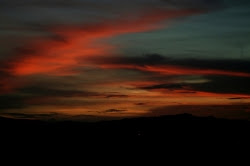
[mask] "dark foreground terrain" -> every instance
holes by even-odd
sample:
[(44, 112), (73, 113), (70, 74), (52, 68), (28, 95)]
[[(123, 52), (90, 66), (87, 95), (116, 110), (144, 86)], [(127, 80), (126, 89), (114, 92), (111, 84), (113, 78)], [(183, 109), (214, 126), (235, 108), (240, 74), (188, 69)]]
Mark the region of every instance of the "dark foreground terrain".
[(99, 145), (106, 145), (108, 146), (112, 144), (119, 147), (131, 142), (146, 146), (150, 145), (161, 146), (184, 146), (219, 147), (247, 147), (250, 143), (250, 122), (245, 120), (232, 120), (218, 119), (211, 117), (197, 117), (187, 114), (182, 115), (166, 116), (159, 117), (126, 119), (122, 120), (89, 123), (83, 122), (55, 122), (27, 120), (23, 120), (0, 118), (1, 144), (9, 146), (40, 146), (57, 146), (64, 147), (64, 145), (81, 147)]

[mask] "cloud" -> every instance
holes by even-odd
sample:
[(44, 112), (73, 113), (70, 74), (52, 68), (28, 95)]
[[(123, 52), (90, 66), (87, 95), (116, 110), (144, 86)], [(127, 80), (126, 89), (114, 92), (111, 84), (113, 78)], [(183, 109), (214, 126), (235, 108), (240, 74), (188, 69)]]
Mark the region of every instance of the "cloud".
[(160, 84), (151, 86), (143, 87), (141, 88), (143, 89), (150, 90), (157, 89), (161, 89), (176, 90), (183, 90), (185, 89), (185, 85), (184, 84), (174, 83), (176, 84), (171, 83), (173, 84)]
[(88, 24), (76, 27), (60, 27), (51, 29), (52, 33), (56, 34), (61, 38), (66, 40), (48, 40), (41, 39), (29, 45), (29, 49), (24, 48), (19, 52), (18, 56), (13, 57), (6, 62), (9, 64), (8, 71), (15, 75), (47, 74), (50, 75), (65, 75), (74, 73), (70, 69), (79, 65), (77, 59), (92, 56), (102, 56), (106, 54), (112, 54), (112, 46), (104, 43), (98, 43), (99, 40), (119, 35), (131, 33), (147, 31), (157, 29), (162, 26), (158, 24), (165, 20), (197, 13), (197, 11), (187, 10), (180, 10), (162, 11), (158, 10), (156, 11), (152, 11), (142, 14), (137, 17), (117, 20), (110, 20), (97, 24)]
[[(90, 121), (98, 121), (107, 119), (109, 118), (104, 117), (89, 115), (72, 115), (61, 113), (52, 112), (50, 113), (33, 113), (35, 114), (29, 113), (0, 113), (0, 117), (10, 118), (15, 119), (25, 119), (34, 120), (53, 121)], [(110, 119), (112, 119), (111, 117)]]
[(107, 95), (106, 98), (125, 98), (130, 97), (128, 95), (114, 94), (109, 94), (111, 95)]
[(103, 92), (98, 90), (94, 91), (81, 90), (77, 90), (73, 88), (69, 89), (64, 89), (58, 88), (62, 86), (58, 82), (57, 87), (51, 83), (50, 87), (46, 87), (46, 84), (39, 86), (40, 85), (32, 86), (32, 85), (16, 89), (15, 92), (8, 94), (4, 94), (0, 95), (0, 101), (1, 103), (0, 108), (4, 110), (10, 109), (14, 109), (27, 108), (31, 106), (45, 106), (68, 107), (80, 107), (93, 105), (102, 103), (95, 100), (103, 100), (108, 99), (110, 100), (122, 98), (129, 98), (129, 95), (125, 95), (121, 93), (116, 92)]
[(51, 113), (37, 114), (33, 114), (17, 113), (3, 113), (1, 114), (0, 114), (1, 116), (6, 117), (21, 119), (54, 119), (52, 118), (57, 117), (61, 115), (62, 114), (55, 113)]
[(0, 71), (3, 71), (9, 75), (8, 77), (3, 76), (5, 80), (2, 84), (9, 83), (7, 88), (1, 88), (1, 91), (7, 91), (3, 89), (16, 89), (16, 85), (11, 81), (18, 77), (23, 77), (33, 75), (64, 76), (80, 74), (79, 68), (94, 66), (96, 64), (91, 64), (87, 59), (90, 57), (102, 57), (108, 55), (114, 55), (118, 53), (115, 47), (104, 40), (120, 35), (155, 30), (164, 27), (161, 23), (167, 20), (197, 14), (201, 12), (201, 11), (193, 9), (177, 9), (140, 9), (135, 16), (128, 13), (124, 14), (122, 17), (109, 19), (105, 19), (99, 22), (83, 22), (82, 24), (72, 25), (48, 25), (44, 27), (44, 31), (46, 31), (47, 35), (39, 35), (26, 42), (20, 47), (13, 52), (11, 56), (7, 56), (0, 60), (0, 64), (4, 64), (0, 67)]
[(21, 1), (15, 0), (10, 1), (6, 0), (2, 0), (3, 7), (4, 6), (33, 6), (60, 7), (74, 7), (91, 6), (97, 6), (107, 4), (112, 4), (116, 6), (127, 5), (135, 6), (140, 5), (153, 5), (151, 4), (157, 5), (161, 5), (163, 4), (159, 2), (164, 2), (166, 6), (167, 5), (173, 5), (176, 7), (186, 7), (191, 6), (202, 7), (213, 6), (217, 6), (223, 2), (222, 0), (171, 0), (134, 0), (133, 2), (129, 1), (117, 0), (99, 0), (95, 1), (91, 0), (73, 0), (69, 1), (59, 0), (52, 0), (54, 1), (48, 0), (25, 0)]
[(9, 109), (18, 109), (23, 108), (27, 105), (24, 104), (25, 97), (23, 97), (19, 95), (0, 95), (0, 110)]
[(250, 77), (250, 73), (233, 71), (220, 70), (212, 69), (202, 69), (191, 67), (186, 67), (169, 65), (155, 66), (146, 66), (130, 65), (110, 64), (104, 64), (98, 67), (105, 69), (121, 69), (134, 70), (153, 73), (164, 75), (220, 75), (233, 76), (246, 77)]
[(246, 77), (250, 77), (250, 60), (242, 60), (218, 59), (178, 59), (170, 58), (157, 54), (149, 54), (144, 56), (136, 57), (100, 57), (99, 60), (94, 58), (92, 59), (97, 62), (95, 63), (99, 63), (100, 67), (106, 69), (128, 69), (149, 72), (157, 73), (165, 75), (220, 75), (233, 76)]
[(222, 8), (220, 7), (224, 6), (223, 0), (161, 0), (164, 2), (168, 3), (170, 5), (178, 7), (193, 8), (198, 8), (209, 9), (213, 9)]
[(114, 109), (107, 109), (109, 110), (105, 110), (104, 112), (109, 113), (116, 113), (125, 112), (127, 110)]
[(53, 97), (92, 97), (90, 96), (95, 97), (102, 96), (102, 94), (95, 92), (84, 91), (78, 90), (70, 90), (60, 89), (44, 87), (40, 86), (42, 87), (37, 86), (37, 87), (28, 86), (30, 87), (24, 88), (19, 89), (19, 92), (25, 94), (30, 94), (36, 96)]
[(136, 105), (140, 105), (138, 106), (142, 105), (146, 105), (148, 103), (133, 103)]
[(250, 95), (249, 85), (250, 83), (250, 78), (248, 77), (244, 77), (224, 76), (206, 76), (206, 80), (207, 79), (211, 81), (204, 82), (198, 83), (200, 82), (191, 82), (189, 83), (184, 81), (183, 79), (183, 83), (171, 83), (159, 84), (149, 85), (151, 86), (137, 87), (139, 88), (147, 90), (162, 90), (164, 93), (164, 90), (172, 91), (175, 90), (182, 90), (178, 92), (182, 92), (190, 93), (201, 92), (205, 92), (221, 94), (225, 94), (246, 95)]
[(192, 89), (199, 91), (211, 92), (215, 93), (234, 94), (242, 94), (249, 95), (250, 93), (248, 86), (250, 82), (250, 78), (248, 77), (243, 77), (225, 76), (222, 77), (218, 76), (208, 76), (207, 78), (212, 81), (200, 84), (195, 84), (191, 85)]
[(250, 97), (234, 97), (230, 98), (227, 99), (231, 100), (240, 100), (249, 99)]
[[(2, 43), (6, 46), (0, 56), (0, 98), (2, 110), (14, 109), (25, 110), (30, 107), (39, 110), (46, 106), (58, 110), (68, 110), (73, 112), (76, 107), (78, 112), (95, 109), (92, 113), (103, 108), (105, 115), (126, 111), (121, 109), (107, 109), (111, 108), (128, 108), (134, 111), (133, 107), (151, 107), (148, 103), (149, 98), (155, 100), (160, 96), (166, 96), (154, 91), (169, 92), (169, 96), (176, 93), (180, 96), (189, 94), (194, 96), (198, 93), (205, 92), (222, 94), (245, 95), (250, 95), (248, 88), (250, 73), (250, 60), (199, 59), (177, 59), (157, 54), (149, 54), (141, 56), (123, 55), (120, 51), (120, 46), (114, 45), (109, 40), (118, 36), (136, 33), (148, 32), (165, 28), (172, 20), (194, 15), (199, 15), (218, 8), (222, 6), (222, 0), (176, 0), (136, 0), (132, 1), (110, 0), (95, 1), (91, 0), (81, 0), (65, 1), (61, 0), (47, 1), (35, 0), (11, 1), (3, 0), (3, 5), (0, 6), (1, 16), (0, 37), (4, 36)], [(29, 117), (20, 114), (12, 115), (17, 117), (42, 118), (40, 115)], [(195, 75), (200, 78), (192, 79)], [(56, 117), (49, 114), (44, 116)], [(122, 107), (116, 106), (121, 103)]]

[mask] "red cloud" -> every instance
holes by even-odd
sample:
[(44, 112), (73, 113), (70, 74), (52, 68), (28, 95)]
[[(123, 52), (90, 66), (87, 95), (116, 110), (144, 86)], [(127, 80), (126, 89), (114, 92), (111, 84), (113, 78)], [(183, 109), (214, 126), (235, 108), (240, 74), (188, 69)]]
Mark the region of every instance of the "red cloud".
[(238, 72), (228, 71), (212, 69), (202, 69), (192, 68), (177, 66), (172, 66), (168, 65), (162, 66), (142, 66), (126, 64), (125, 65), (121, 64), (104, 64), (99, 66), (102, 68), (107, 69), (133, 69), (143, 71), (156, 73), (164, 75), (224, 75), (233, 76), (246, 77), (250, 77), (250, 73)]
[(74, 74), (73, 69), (79, 66), (83, 66), (86, 64), (79, 64), (78, 59), (84, 59), (85, 57), (96, 56), (101, 56), (113, 54), (115, 52), (115, 48), (111, 45), (102, 41), (104, 39), (119, 35), (130, 33), (142, 32), (161, 28), (160, 23), (164, 20), (182, 16), (190, 15), (199, 12), (192, 10), (184, 10), (162, 11), (157, 11), (145, 12), (136, 16), (127, 16), (117, 20), (105, 21), (101, 23), (93, 25), (87, 25), (80, 27), (55, 27), (52, 31), (61, 38), (65, 38), (67, 41), (49, 40), (42, 40), (37, 39), (37, 41), (30, 44), (29, 48), (31, 48), (36, 52), (22, 53), (16, 57), (15, 55), (9, 64), (9, 72), (13, 75), (26, 75), (37, 74), (60, 75)]

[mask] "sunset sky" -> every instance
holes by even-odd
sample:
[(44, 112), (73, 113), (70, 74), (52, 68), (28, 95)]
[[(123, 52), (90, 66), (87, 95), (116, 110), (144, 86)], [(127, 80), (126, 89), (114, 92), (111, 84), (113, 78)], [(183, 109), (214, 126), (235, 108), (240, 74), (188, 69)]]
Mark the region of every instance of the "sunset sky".
[(0, 116), (19, 118), (38, 119), (63, 118), (88, 120), (97, 118), (102, 119), (145, 116), (153, 116), (186, 113), (191, 113), (195, 115), (242, 119), (250, 119), (250, 0), (135, 0), (131, 1), (117, 0), (0, 0)]

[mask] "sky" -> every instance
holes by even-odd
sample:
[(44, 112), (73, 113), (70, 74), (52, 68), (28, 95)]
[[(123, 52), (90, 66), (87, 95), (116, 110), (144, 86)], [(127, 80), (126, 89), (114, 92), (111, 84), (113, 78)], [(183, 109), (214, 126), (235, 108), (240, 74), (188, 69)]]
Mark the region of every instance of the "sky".
[(212, 116), (233, 119), (250, 119), (250, 20), (250, 2), (246, 0), (137, 0), (130, 1), (116, 0), (17, 0), (0, 0), (0, 116), (16, 118), (39, 119), (71, 119), (84, 120), (167, 115), (186, 113), (201, 116)]

